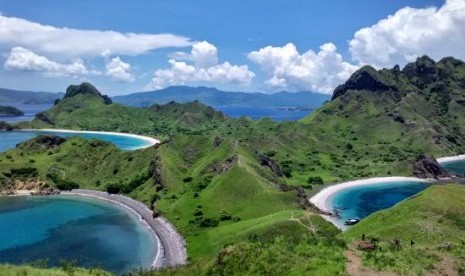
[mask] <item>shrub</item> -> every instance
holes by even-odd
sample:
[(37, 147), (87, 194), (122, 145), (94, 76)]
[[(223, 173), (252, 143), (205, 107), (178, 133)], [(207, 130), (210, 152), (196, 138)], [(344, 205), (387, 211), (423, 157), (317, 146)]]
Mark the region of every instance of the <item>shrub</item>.
[(228, 212), (226, 210), (222, 210), (220, 214), (220, 221), (224, 221), (233, 219), (232, 218), (232, 215)]
[(116, 184), (109, 184), (106, 189), (109, 194), (118, 194), (121, 190), (121, 189), (120, 185)]
[(199, 225), (201, 228), (214, 227), (218, 226), (219, 222), (217, 219), (209, 218), (204, 218), (200, 221)]
[(323, 179), (319, 176), (314, 176), (316, 177), (309, 177), (307, 181), (308, 184), (316, 185), (320, 185), (324, 184), (324, 183)]
[(194, 177), (189, 176), (187, 178), (186, 176), (183, 180), (184, 183), (187, 183), (192, 182), (193, 178)]

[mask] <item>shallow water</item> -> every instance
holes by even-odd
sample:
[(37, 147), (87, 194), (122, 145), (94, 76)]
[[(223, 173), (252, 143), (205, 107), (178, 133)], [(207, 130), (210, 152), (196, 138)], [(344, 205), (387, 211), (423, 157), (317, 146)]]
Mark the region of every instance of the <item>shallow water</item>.
[(330, 197), (330, 204), (332, 209), (337, 210), (339, 215), (338, 222), (339, 225), (343, 225), (344, 221), (350, 218), (358, 218), (362, 219), (375, 212), (381, 210), (391, 207), (403, 200), (414, 195), (430, 186), (424, 183), (412, 181), (405, 181), (403, 182), (387, 182), (379, 183), (368, 186), (352, 187), (341, 191)]
[(458, 160), (456, 161), (448, 162), (440, 164), (445, 168), (445, 169), (451, 173), (459, 175), (464, 175), (465, 173), (465, 160)]
[(251, 107), (229, 106), (214, 106), (215, 110), (221, 111), (228, 116), (234, 118), (238, 118), (242, 116), (246, 116), (250, 117), (255, 120), (257, 120), (263, 117), (268, 117), (275, 121), (281, 122), (284, 121), (295, 121), (303, 118), (309, 115), (313, 110), (286, 109), (282, 109), (269, 107)]
[(0, 198), (0, 262), (5, 262), (17, 264), (26, 263), (39, 259), (49, 259), (49, 266), (58, 266), (62, 259), (76, 261), (78, 266), (91, 267), (101, 267), (107, 270), (120, 273), (141, 267), (146, 268), (150, 267), (156, 250), (154, 246), (155, 242), (149, 231), (139, 222), (139, 218), (123, 208), (110, 203), (95, 199), (76, 196), (61, 195), (48, 197), (30, 197), (26, 196), (18, 197)]
[(53, 106), (53, 104), (31, 104), (31, 105), (20, 103), (1, 103), (0, 105), (10, 105), (15, 107), (22, 111), (23, 111), (24, 115), (22, 116), (0, 116), (0, 121), (5, 121), (11, 123), (13, 123), (25, 121), (30, 121), (34, 119), (36, 114), (41, 112), (47, 110)]
[(65, 138), (67, 137), (78, 136), (89, 139), (98, 139), (106, 141), (112, 143), (119, 148), (123, 150), (133, 150), (145, 147), (149, 145), (149, 142), (139, 138), (134, 137), (130, 137), (118, 135), (98, 133), (73, 133), (33, 131), (14, 131), (10, 132), (0, 132), (0, 152), (15, 148), (16, 144), (20, 143), (33, 138), (39, 135), (55, 135), (60, 136)]

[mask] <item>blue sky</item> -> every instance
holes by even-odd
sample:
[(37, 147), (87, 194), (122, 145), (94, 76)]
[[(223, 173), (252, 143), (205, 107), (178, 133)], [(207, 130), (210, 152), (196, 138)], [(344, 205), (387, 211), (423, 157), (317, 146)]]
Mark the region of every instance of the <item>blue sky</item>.
[(62, 91), (70, 84), (86, 80), (95, 84), (100, 90), (111, 95), (162, 88), (171, 85), (206, 85), (231, 90), (272, 92), (282, 90), (298, 91), (305, 89), (328, 94), (362, 64), (371, 64), (376, 67), (391, 67), (396, 64), (402, 65), (420, 55), (427, 54), (437, 59), (449, 55), (465, 59), (465, 50), (457, 46), (465, 42), (465, 0), (436, 1), (432, 0), (398, 1), (385, 0), (283, 1), (178, 1), (174, 0), (154, 1), (44, 1), (0, 0), (0, 61), (3, 65), (0, 70), (0, 87), (25, 90)]

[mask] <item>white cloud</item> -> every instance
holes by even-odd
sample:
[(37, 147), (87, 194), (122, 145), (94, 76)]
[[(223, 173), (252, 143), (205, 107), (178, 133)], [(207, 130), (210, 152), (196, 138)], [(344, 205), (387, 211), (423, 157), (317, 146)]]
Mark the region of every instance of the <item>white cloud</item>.
[(276, 47), (268, 46), (257, 51), (249, 52), (248, 58), (262, 67), (262, 68), (270, 77), (266, 82), (266, 84), (276, 89), (307, 90), (330, 94), (336, 86), (344, 82), (358, 67), (344, 61), (341, 55), (337, 53), (335, 44), (327, 43), (321, 46), (318, 54), (311, 50), (300, 54), (293, 43), (289, 43), (282, 47)]
[(131, 68), (130, 64), (124, 62), (119, 58), (121, 57), (115, 57), (110, 60), (110, 61), (106, 63), (106, 70), (105, 75), (112, 77), (115, 80), (125, 82), (133, 82), (135, 79), (131, 72)]
[(4, 68), (8, 70), (12, 70), (35, 71), (43, 73), (47, 75), (55, 76), (72, 75), (74, 76), (79, 75), (97, 75), (101, 72), (93, 70), (88, 70), (81, 59), (76, 59), (71, 63), (66, 64), (53, 61), (43, 56), (37, 54), (28, 49), (21, 47), (13, 47), (11, 50), (4, 64)]
[(217, 52), (217, 48), (213, 45), (205, 41), (194, 44), (190, 53), (177, 53), (173, 58), (169, 60), (171, 67), (167, 69), (160, 69), (156, 70), (150, 83), (145, 87), (147, 90), (160, 89), (168, 86), (177, 85), (205, 83), (221, 84), (232, 83), (242, 85), (248, 85), (256, 75), (249, 70), (247, 65), (233, 65), (228, 62), (218, 63)]
[(73, 57), (93, 57), (102, 55), (102, 53), (110, 53), (113, 55), (139, 55), (155, 49), (169, 47), (184, 47), (192, 45), (188, 38), (171, 34), (148, 34), (122, 33), (114, 31), (88, 30), (84, 30), (68, 28), (58, 28), (53, 26), (45, 25), (19, 18), (11, 17), (0, 15), (0, 45), (11, 47), (19, 46), (31, 49), (38, 53), (59, 55), (66, 58)]
[(419, 9), (407, 7), (399, 10), (393, 15), (391, 15), (372, 26), (358, 30), (350, 42), (350, 52), (354, 60), (362, 64), (369, 64), (379, 67), (390, 67), (396, 64), (404, 65), (406, 63), (414, 60), (419, 56), (426, 54), (436, 59), (451, 55), (461, 59), (465, 59), (465, 0), (447, 0), (445, 4), (439, 9), (434, 7)]

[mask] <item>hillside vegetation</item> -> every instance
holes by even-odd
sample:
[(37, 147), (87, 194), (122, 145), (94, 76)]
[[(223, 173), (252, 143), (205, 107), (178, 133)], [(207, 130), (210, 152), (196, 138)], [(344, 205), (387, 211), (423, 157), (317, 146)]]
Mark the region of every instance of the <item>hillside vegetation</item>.
[[(392, 208), (374, 213), (347, 231), (342, 235), (350, 242), (359, 241), (364, 234), (367, 240), (375, 240), (378, 246), (377, 250), (362, 252), (362, 257), (364, 264), (379, 270), (391, 270), (399, 273), (418, 275), (427, 271), (436, 271), (439, 275), (439, 270), (444, 269), (444, 265), (449, 266), (449, 269), (461, 275), (465, 274), (465, 234), (465, 185), (449, 185), (441, 186), (430, 187), (417, 195), (398, 204)], [(400, 239), (400, 246), (395, 245), (395, 239)], [(414, 244), (410, 245), (412, 240)]]
[[(111, 102), (87, 84), (73, 87), (67, 95), (50, 110), (38, 115), (34, 121), (18, 125), (24, 128), (63, 128), (141, 133), (159, 138), (163, 141), (159, 146), (132, 152), (121, 151), (107, 143), (71, 138), (49, 149), (37, 138), (0, 155), (3, 183), (10, 185), (18, 177), (35, 178), (61, 188), (74, 184), (81, 187), (125, 193), (143, 202), (172, 221), (187, 241), (190, 265), (184, 267), (156, 272), (140, 272), (144, 275), (202, 274), (227, 275), (287, 274), (340, 275), (346, 270), (344, 252), (353, 251), (353, 241), (363, 234), (382, 240), (381, 247), (372, 253), (360, 253), (365, 264), (375, 269), (389, 270), (401, 273), (421, 273), (424, 265), (431, 272), (444, 256), (451, 257), (458, 272), (461, 268), (459, 240), (451, 240), (459, 251), (444, 255), (439, 251), (427, 251), (442, 241), (416, 237), (417, 247), (397, 252), (387, 249), (391, 238), (412, 239), (407, 232), (419, 226), (400, 227), (381, 233), (381, 222), (370, 217), (344, 235), (315, 214), (316, 210), (306, 199), (326, 184), (338, 181), (374, 176), (411, 175), (413, 163), (419, 154), (438, 156), (464, 153), (464, 144), (465, 64), (451, 57), (435, 62), (427, 57), (423, 57), (401, 69), (397, 67), (377, 71), (370, 67), (363, 67), (335, 91), (333, 100), (299, 122), (276, 123), (266, 118), (256, 121), (246, 117), (231, 119), (198, 102), (182, 104), (171, 103), (143, 108), (127, 107)], [(435, 224), (430, 220), (428, 208), (448, 197), (451, 187), (432, 187), (424, 193), (435, 202), (421, 201), (422, 195), (406, 202), (417, 202), (416, 212), (403, 211), (392, 217), (392, 226), (404, 225), (400, 217), (406, 215), (406, 221), (427, 221), (424, 227), (437, 227), (449, 235), (462, 233), (460, 215), (452, 220), (445, 218)], [(454, 206), (461, 206), (458, 201), (451, 200), (442, 212), (451, 213)], [(459, 196), (462, 190), (452, 190)], [(423, 240), (435, 244), (426, 245)]]

